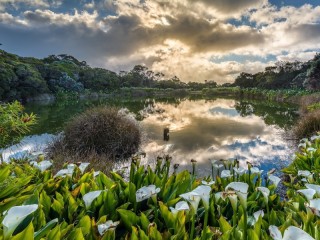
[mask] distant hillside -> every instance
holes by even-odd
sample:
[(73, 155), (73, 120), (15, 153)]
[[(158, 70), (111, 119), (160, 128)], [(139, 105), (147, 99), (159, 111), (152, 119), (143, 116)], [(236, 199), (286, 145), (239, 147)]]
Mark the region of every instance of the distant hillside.
[[(119, 74), (102, 68), (92, 68), (84, 61), (80, 61), (72, 56), (64, 54), (60, 55), (52, 55), (43, 59), (39, 59), (28, 57), (22, 57), (0, 50), (0, 101), (8, 101), (17, 100), (24, 101), (35, 96), (46, 93), (55, 94), (61, 92), (82, 92), (86, 90), (97, 92), (111, 92), (123, 88), (138, 87), (143, 88), (180, 89), (201, 90), (205, 88), (213, 88), (217, 87), (217, 83), (213, 80), (202, 83), (192, 82), (184, 83), (177, 77), (166, 79), (164, 74), (151, 71), (147, 67), (140, 65), (135, 66), (131, 71), (121, 71)], [(255, 74), (245, 73), (241, 73), (235, 80), (234, 84), (225, 84), (221, 86), (238, 86), (242, 88), (248, 88), (253, 87), (269, 89), (277, 89), (300, 88), (311, 90), (320, 90), (320, 54), (317, 54), (313, 59), (307, 62), (278, 62), (275, 66), (267, 67), (264, 72), (260, 72)]]

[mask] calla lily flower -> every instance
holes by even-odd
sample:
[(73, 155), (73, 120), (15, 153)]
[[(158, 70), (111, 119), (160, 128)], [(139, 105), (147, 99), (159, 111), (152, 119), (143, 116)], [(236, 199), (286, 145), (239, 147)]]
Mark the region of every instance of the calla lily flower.
[(288, 227), (286, 230), (285, 230), (283, 238), (280, 231), (276, 226), (273, 225), (269, 226), (269, 228), (270, 236), (275, 240), (291, 240), (295, 239), (304, 240), (316, 240), (313, 238), (307, 233), (301, 229), (293, 226)]
[(268, 188), (264, 187), (257, 187), (257, 190), (261, 192), (263, 195), (265, 199), (266, 203), (268, 203), (268, 199), (270, 194), (270, 190)]
[(311, 152), (312, 153), (316, 151), (316, 149), (312, 147), (308, 147), (310, 148), (307, 148), (307, 152)]
[(264, 211), (262, 210), (260, 210), (258, 211), (254, 213), (253, 214), (254, 217), (257, 223), (257, 220), (258, 222), (260, 215), (263, 219), (264, 215)]
[(188, 210), (190, 209), (188, 203), (185, 201), (182, 201), (178, 202), (175, 206), (175, 208), (171, 207), (170, 208), (170, 209), (174, 216), (175, 215), (179, 212), (179, 211)]
[(100, 173), (100, 171), (94, 171), (94, 177), (97, 177)]
[(200, 197), (198, 193), (191, 191), (193, 192), (184, 193), (186, 194), (181, 194), (180, 197), (181, 197), (190, 203), (194, 211), (196, 212), (198, 208), (199, 203), (201, 199), (201, 195)]
[(298, 172), (298, 176), (302, 176), (307, 177), (312, 174), (310, 171), (306, 170), (299, 170)]
[(320, 198), (316, 199), (313, 199), (309, 201), (309, 204), (307, 204), (307, 207), (316, 215), (320, 217)]
[(210, 160), (212, 165), (217, 164), (215, 163), (219, 160), (211, 159), (213, 160)]
[(277, 187), (281, 180), (280, 178), (274, 175), (271, 175), (268, 177), (271, 182)]
[(73, 164), (68, 164), (67, 167), (67, 169), (73, 172), (76, 166), (76, 165), (72, 163)]
[(107, 221), (107, 222), (103, 224), (99, 224), (98, 227), (98, 231), (101, 237), (102, 236), (108, 231), (108, 230), (116, 228), (119, 223), (120, 223), (119, 221), (115, 222), (114, 222), (111, 220)]
[(136, 191), (136, 201), (139, 202), (140, 202), (147, 199), (160, 192), (160, 188), (156, 188), (156, 186), (154, 185), (148, 185), (150, 186), (145, 186), (141, 188)]
[(222, 164), (213, 164), (213, 166), (215, 169), (219, 169), (224, 168), (224, 165)]
[(193, 192), (197, 193), (201, 198), (202, 201), (205, 208), (206, 209), (210, 208), (209, 207), (209, 203), (210, 197), (211, 187), (202, 185), (200, 186), (199, 186), (192, 191)]
[(237, 209), (238, 197), (235, 191), (225, 191), (227, 192), (222, 192), (221, 198), (224, 200), (227, 198), (230, 200), (232, 207), (235, 211), (236, 207)]
[(226, 178), (234, 176), (233, 175), (233, 173), (232, 175), (230, 170), (222, 170), (221, 174), (221, 178)]
[(317, 194), (320, 198), (320, 185), (310, 184), (305, 184), (305, 185), (308, 189), (312, 189), (316, 191)]
[(252, 167), (250, 170), (252, 174), (261, 174), (263, 171), (264, 170), (260, 170), (260, 169), (256, 167)]
[(317, 136), (315, 135), (311, 137), (310, 140), (313, 141), (317, 139), (320, 139), (320, 135)]
[(225, 191), (232, 190), (233, 192), (234, 190), (237, 195), (240, 201), (240, 202), (245, 209), (247, 206), (247, 198), (249, 185), (247, 183), (239, 182), (231, 182), (226, 186)]
[(202, 185), (208, 186), (212, 186), (211, 185), (215, 184), (215, 181), (208, 181), (202, 180), (201, 184), (202, 182)]
[(313, 199), (313, 197), (316, 193), (317, 192), (313, 189), (299, 189), (301, 190), (297, 190), (297, 192), (303, 195), (309, 200)]
[(218, 200), (219, 202), (220, 197), (221, 199), (223, 195), (223, 192), (218, 192), (214, 194), (215, 198), (216, 203)]
[(102, 192), (101, 190), (97, 191), (93, 191), (88, 193), (83, 196), (83, 200), (85, 204), (85, 205), (87, 208), (91, 206), (92, 202), (98, 197), (99, 197)]
[(2, 222), (4, 234), (4, 239), (6, 239), (12, 235), (12, 234), (22, 221), (25, 220), (27, 216), (28, 216), (34, 212), (38, 209), (38, 205), (36, 204), (31, 204), (33, 205), (16, 206), (9, 209), (6, 214), (5, 217)]
[(62, 170), (58, 171), (54, 177), (59, 177), (59, 176), (63, 177), (68, 176), (72, 176), (73, 172), (73, 170), (67, 169), (60, 169)]
[(246, 171), (246, 169), (242, 167), (238, 167), (240, 168), (233, 168), (233, 169), (238, 175), (242, 176)]
[(307, 146), (306, 142), (298, 144), (298, 148), (306, 148)]
[(52, 162), (48, 160), (46, 160), (39, 163), (35, 162), (32, 162), (32, 165), (37, 168), (42, 172), (43, 172), (52, 166)]
[(90, 163), (84, 162), (85, 163), (81, 163), (79, 167), (80, 170), (82, 174), (83, 172), (84, 174), (85, 169), (90, 165)]

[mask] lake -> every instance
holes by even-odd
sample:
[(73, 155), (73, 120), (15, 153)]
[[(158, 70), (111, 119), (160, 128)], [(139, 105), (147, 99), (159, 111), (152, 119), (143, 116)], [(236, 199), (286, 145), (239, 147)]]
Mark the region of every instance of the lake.
[[(91, 101), (87, 100), (57, 102), (49, 104), (30, 104), (26, 106), (26, 111), (35, 113), (38, 117), (38, 124), (33, 129), (31, 134), (56, 133), (60, 132), (63, 128), (64, 123), (77, 114), (92, 106), (101, 105), (116, 106), (126, 108), (139, 120), (144, 133), (144, 138), (142, 150), (147, 153), (148, 164), (153, 164), (157, 156), (168, 154), (172, 156), (174, 163), (180, 164), (180, 169), (191, 169), (190, 159), (195, 159), (197, 163), (197, 175), (202, 176), (211, 175), (211, 159), (221, 159), (236, 158), (240, 160), (240, 164), (246, 164), (246, 160), (258, 166), (266, 172), (273, 168), (280, 169), (291, 161), (295, 150), (290, 141), (286, 139), (286, 133), (292, 126), (297, 117), (296, 114), (297, 108), (294, 106), (264, 101), (243, 101), (219, 98), (215, 99), (190, 98), (172, 99), (108, 100)], [(169, 141), (163, 141), (163, 128), (169, 128)]]

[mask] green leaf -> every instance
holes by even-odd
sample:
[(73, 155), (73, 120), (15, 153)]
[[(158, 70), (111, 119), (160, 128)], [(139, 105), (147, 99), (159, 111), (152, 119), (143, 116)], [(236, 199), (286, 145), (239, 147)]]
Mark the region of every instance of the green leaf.
[(58, 225), (50, 231), (47, 237), (47, 240), (52, 240), (61, 239), (60, 225)]
[(132, 226), (136, 226), (137, 225), (139, 221), (139, 217), (134, 213), (132, 211), (121, 209), (119, 209), (117, 210), (120, 215), (121, 221), (127, 229), (128, 231), (132, 230)]
[(225, 233), (231, 230), (232, 229), (231, 225), (227, 222), (223, 216), (221, 216), (219, 220), (219, 224), (222, 232)]
[(13, 240), (24, 240), (33, 239), (34, 235), (34, 230), (32, 222), (27, 226), (27, 228), (23, 230), (23, 231), (16, 235), (11, 238)]
[(58, 219), (56, 219), (58, 218), (54, 219), (49, 222), (42, 228), (34, 234), (34, 240), (39, 240), (43, 237), (47, 235), (52, 228), (58, 223)]

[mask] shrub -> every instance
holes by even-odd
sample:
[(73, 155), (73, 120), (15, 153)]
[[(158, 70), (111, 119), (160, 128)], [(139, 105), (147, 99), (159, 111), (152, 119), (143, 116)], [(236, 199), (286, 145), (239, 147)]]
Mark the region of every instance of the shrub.
[(320, 110), (315, 110), (309, 113), (308, 113), (299, 119), (293, 130), (297, 138), (300, 139), (311, 136), (317, 132), (320, 131)]
[(0, 104), (0, 148), (6, 147), (8, 145), (13, 144), (19, 141), (21, 137), (29, 131), (31, 126), (35, 124), (36, 120), (36, 116), (33, 114), (28, 114), (23, 112), (24, 108), (18, 101), (12, 103)]
[(54, 144), (51, 148), (56, 152), (63, 150), (76, 155), (84, 155), (95, 153), (99, 155), (106, 155), (115, 158), (126, 158), (137, 151), (141, 142), (141, 136), (140, 129), (135, 119), (130, 117), (122, 111), (116, 108), (104, 107), (95, 107), (84, 112), (73, 119), (67, 124), (64, 130), (64, 133), (58, 143)]

